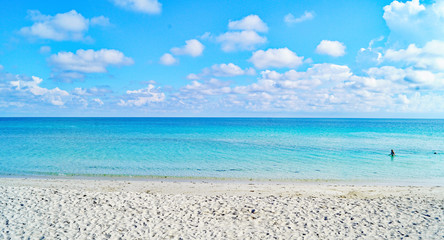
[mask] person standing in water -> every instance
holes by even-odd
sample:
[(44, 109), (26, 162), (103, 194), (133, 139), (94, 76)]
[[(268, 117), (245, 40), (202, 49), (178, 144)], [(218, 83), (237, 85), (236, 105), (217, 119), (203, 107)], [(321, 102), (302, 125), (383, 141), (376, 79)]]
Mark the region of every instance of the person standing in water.
[(390, 154), (391, 156), (395, 156), (395, 153), (393, 149), (392, 149)]

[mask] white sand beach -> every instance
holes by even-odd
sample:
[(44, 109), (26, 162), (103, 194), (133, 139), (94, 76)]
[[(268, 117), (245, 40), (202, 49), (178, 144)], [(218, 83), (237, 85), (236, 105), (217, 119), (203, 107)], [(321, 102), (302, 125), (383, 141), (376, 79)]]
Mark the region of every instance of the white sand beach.
[(184, 239), (399, 239), (403, 238), (422, 239), (444, 239), (444, 187), (422, 186), (413, 187), (403, 186), (390, 186), (338, 185), (330, 183), (293, 183), (214, 181), (194, 180), (130, 180), (82, 179), (0, 178), (0, 239)]

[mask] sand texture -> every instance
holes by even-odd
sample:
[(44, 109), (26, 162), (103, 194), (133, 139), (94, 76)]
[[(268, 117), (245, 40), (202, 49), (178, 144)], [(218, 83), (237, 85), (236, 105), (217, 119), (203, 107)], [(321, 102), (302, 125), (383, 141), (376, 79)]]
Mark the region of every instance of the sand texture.
[(154, 180), (142, 181), (74, 179), (34, 179), (0, 178), (0, 239), (214, 239), (403, 239), (444, 239), (444, 187), (351, 186), (322, 183), (303, 184), (281, 183), (218, 182), (192, 181), (166, 181)]

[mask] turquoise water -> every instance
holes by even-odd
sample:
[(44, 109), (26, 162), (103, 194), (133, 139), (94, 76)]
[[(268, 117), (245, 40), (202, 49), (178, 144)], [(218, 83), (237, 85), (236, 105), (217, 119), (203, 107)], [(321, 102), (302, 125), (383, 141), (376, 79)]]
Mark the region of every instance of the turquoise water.
[[(252, 118), (0, 118), (0, 175), (103, 175), (136, 175), (190, 177), (277, 179), (372, 180), (433, 181), (444, 186), (444, 120), (359, 119), (312, 119)], [(393, 158), (389, 156), (390, 149), (394, 149), (397, 155)]]

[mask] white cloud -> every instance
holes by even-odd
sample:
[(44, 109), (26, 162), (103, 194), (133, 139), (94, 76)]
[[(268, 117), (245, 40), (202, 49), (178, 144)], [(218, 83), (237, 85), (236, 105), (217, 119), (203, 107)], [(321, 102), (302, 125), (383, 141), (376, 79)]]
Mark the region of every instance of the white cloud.
[(444, 24), (444, 1), (439, 0), (431, 4), (422, 4), (417, 0), (403, 2), (393, 1), (391, 4), (384, 7), (384, 13), (383, 17), (390, 30), (390, 34), (389, 39), (392, 44), (403, 43), (407, 44), (414, 43), (423, 44), (428, 41), (435, 39), (444, 39), (444, 28), (442, 27)]
[(156, 88), (153, 84), (147, 84), (149, 85), (145, 88), (136, 90), (130, 90), (126, 91), (126, 96), (127, 100), (120, 99), (119, 106), (134, 106), (138, 107), (147, 105), (150, 103), (157, 103), (165, 101), (165, 95), (164, 93), (160, 91), (160, 88)]
[(157, 14), (161, 13), (162, 8), (162, 4), (157, 1), (159, 0), (114, 0), (114, 3), (118, 6), (134, 11), (139, 12), (150, 14)]
[(259, 32), (267, 32), (268, 30), (268, 26), (256, 15), (249, 15), (242, 19), (237, 21), (229, 21), (228, 28), (232, 30), (247, 30)]
[(297, 67), (303, 63), (303, 57), (299, 57), (293, 52), (287, 48), (281, 48), (277, 49), (269, 49), (265, 51), (261, 50), (255, 51), (249, 61), (253, 63), (256, 68), (263, 69), (269, 67), (275, 67), (279, 68), (286, 67)]
[(193, 79), (194, 80), (199, 79), (205, 76), (226, 77), (230, 77), (244, 75), (255, 75), (256, 71), (255, 70), (251, 68), (243, 69), (236, 65), (232, 63), (227, 63), (229, 64), (215, 64), (209, 68), (204, 68), (200, 74), (190, 74), (186, 77), (189, 79)]
[(24, 27), (20, 29), (20, 33), (26, 36), (38, 38), (54, 40), (57, 41), (70, 40), (77, 41), (86, 40), (90, 37), (84, 37), (90, 25), (105, 25), (109, 24), (109, 19), (103, 16), (96, 17), (90, 20), (84, 17), (79, 13), (74, 10), (64, 13), (60, 13), (53, 16), (41, 14), (38, 10), (28, 11), (28, 17), (35, 23), (29, 27)]
[(209, 108), (226, 109), (232, 110), (237, 108), (241, 111), (276, 111), (283, 112), (306, 111), (330, 111), (338, 109), (345, 110), (353, 109), (359, 111), (374, 111), (387, 106), (390, 101), (392, 88), (387, 81), (354, 75), (347, 66), (331, 64), (317, 64), (303, 72), (292, 70), (283, 73), (267, 70), (263, 71), (257, 82), (248, 85), (230, 87), (229, 83), (213, 79), (204, 82), (194, 81), (181, 89), (173, 98), (181, 103), (181, 108), (202, 111)]
[[(21, 108), (21, 111), (28, 111), (36, 113), (44, 113), (53, 110), (58, 112), (61, 108), (75, 111), (75, 109), (79, 107), (83, 109), (87, 107), (89, 102), (93, 102), (95, 106), (101, 106), (104, 102), (97, 97), (101, 96), (108, 98), (111, 91), (106, 87), (95, 87), (87, 89), (75, 88), (70, 92), (63, 90), (58, 87), (50, 88), (44, 87), (45, 81), (41, 78), (35, 76), (29, 77), (22, 75), (15, 75), (8, 73), (0, 73), (0, 108)], [(57, 105), (57, 109), (53, 107)]]
[(444, 41), (433, 40), (426, 43), (423, 48), (418, 48), (415, 44), (411, 44), (405, 49), (396, 50), (390, 49), (387, 50), (384, 56), (384, 60), (388, 61), (401, 63), (405, 65), (412, 66), (417, 68), (434, 70), (439, 71), (444, 71)]
[(345, 50), (346, 48), (344, 44), (338, 41), (322, 40), (315, 50), (317, 52), (315, 53), (329, 55), (335, 57), (339, 57), (345, 55)]
[(401, 68), (397, 68), (392, 66), (385, 66), (378, 68), (371, 68), (366, 71), (369, 76), (373, 78), (380, 79), (384, 79), (388, 81), (402, 85), (412, 90), (427, 89), (440, 90), (444, 89), (444, 73), (438, 72), (435, 73), (427, 70), (420, 70), (414, 69), (410, 67), (405, 69)]
[(186, 40), (186, 45), (180, 48), (172, 48), (171, 51), (173, 54), (178, 55), (189, 55), (193, 57), (201, 56), (205, 47), (205, 46), (197, 40), (196, 39)]
[[(406, 16), (411, 15), (415, 15), (425, 10), (425, 6), (419, 3), (419, 0), (406, 1), (405, 3), (394, 0), (391, 4), (384, 7), (384, 14), (383, 18), (401, 17), (405, 19)], [(402, 20), (404, 19), (399, 19)]]
[(112, 65), (117, 66), (130, 65), (134, 63), (134, 62), (131, 58), (127, 57), (121, 52), (117, 50), (109, 49), (103, 49), (96, 51), (91, 49), (87, 50), (80, 49), (75, 52), (77, 53), (69, 52), (60, 52), (56, 54), (51, 55), (48, 60), (50, 64), (54, 66), (55, 71), (70, 73), (98, 73), (107, 72), (107, 67)]
[(249, 68), (244, 70), (245, 69), (242, 69), (238, 66), (232, 63), (227, 63), (229, 64), (216, 64), (212, 66), (210, 71), (213, 76), (220, 77), (228, 77), (242, 75), (254, 75), (255, 73), (254, 69)]
[(227, 32), (217, 37), (216, 40), (222, 44), (222, 51), (229, 52), (239, 50), (254, 50), (257, 46), (266, 42), (267, 41), (266, 37), (259, 36), (255, 31), (242, 31), (240, 32)]
[(0, 70), (1, 72), (4, 68), (3, 65), (0, 64)]
[(287, 92), (292, 89), (299, 89), (308, 90), (321, 85), (326, 86), (339, 83), (349, 79), (353, 75), (347, 66), (331, 64), (317, 64), (303, 72), (294, 71), (293, 69), (283, 73), (267, 70), (261, 72), (261, 77), (257, 83), (244, 87), (236, 87), (234, 91), (240, 93), (244, 93), (262, 91), (270, 93), (282, 93)]
[(311, 20), (313, 19), (315, 15), (313, 11), (305, 11), (304, 14), (297, 18), (293, 17), (295, 16), (290, 13), (288, 14), (284, 17), (284, 22), (286, 22), (288, 24), (298, 23), (306, 21)]
[[(438, 102), (426, 104), (426, 100), (442, 100), (444, 97), (438, 98), (432, 90), (442, 90), (444, 86), (444, 74), (430, 72), (425, 70), (405, 69), (390, 67), (372, 68), (362, 76), (354, 74), (348, 66), (331, 64), (316, 64), (312, 67), (300, 72), (292, 70), (281, 73), (269, 70), (262, 71), (258, 81), (248, 85), (240, 86), (230, 86), (230, 83), (213, 79), (204, 82), (194, 81), (181, 89), (178, 93), (173, 94), (173, 99), (179, 103), (181, 109), (190, 109), (194, 111), (204, 111), (210, 109), (249, 111), (293, 112), (297, 111), (312, 112), (338, 111), (347, 112), (372, 112), (381, 111), (402, 112), (417, 111), (419, 106), (423, 106), (432, 111), (434, 105), (438, 111), (443, 111), (442, 102)], [(417, 97), (421, 92), (421, 98)]]
[[(268, 28), (266, 24), (256, 15), (250, 15), (238, 21), (230, 21), (227, 27), (231, 30), (242, 30), (240, 31), (229, 31), (218, 36), (214, 38), (217, 42), (221, 43), (222, 50), (226, 52), (230, 52), (240, 50), (252, 50), (256, 49), (258, 45), (263, 44), (267, 42), (267, 37), (261, 36), (256, 32), (267, 32)], [(212, 36), (208, 34), (207, 38)]]
[(38, 97), (40, 99), (53, 105), (60, 106), (64, 106), (65, 102), (69, 100), (69, 93), (65, 91), (58, 88), (58, 87), (51, 89), (43, 88), (38, 85), (44, 80), (38, 77), (32, 76), (31, 80), (18, 79), (14, 81), (10, 81), (11, 86), (17, 91), (21, 92), (30, 93), (34, 96)]
[(165, 54), (161, 56), (160, 61), (161, 64), (166, 65), (172, 65), (177, 63), (178, 61), (174, 56), (169, 53), (165, 53)]

